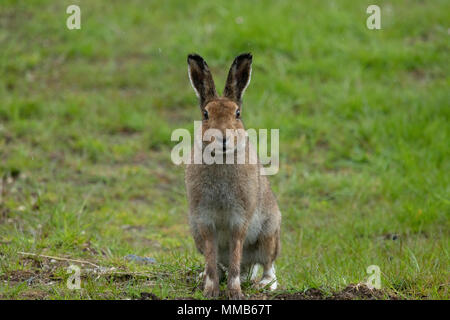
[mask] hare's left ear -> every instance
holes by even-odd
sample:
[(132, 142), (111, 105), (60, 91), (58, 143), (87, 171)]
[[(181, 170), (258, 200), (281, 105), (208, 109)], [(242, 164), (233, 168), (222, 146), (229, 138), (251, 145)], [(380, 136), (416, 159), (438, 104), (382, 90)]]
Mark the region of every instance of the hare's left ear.
[(243, 94), (247, 87), (250, 82), (252, 67), (251, 69), (252, 59), (252, 55), (249, 53), (245, 53), (236, 57), (230, 69), (226, 83), (224, 91), (224, 96), (234, 101), (241, 106)]

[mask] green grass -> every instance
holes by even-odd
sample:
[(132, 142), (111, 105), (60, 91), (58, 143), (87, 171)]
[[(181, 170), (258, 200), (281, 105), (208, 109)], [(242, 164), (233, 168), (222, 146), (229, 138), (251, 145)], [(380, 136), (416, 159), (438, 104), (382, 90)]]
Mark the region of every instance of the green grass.
[[(277, 263), (280, 292), (318, 288), (328, 294), (367, 280), (366, 267), (380, 265), (383, 291), (408, 299), (449, 299), (450, 182), (449, 1), (380, 1), (382, 31), (367, 30), (365, 8), (374, 1), (224, 1), (220, 3), (208, 1), (24, 1), (2, 0), (0, 6), (0, 299), (123, 299), (140, 297), (141, 292), (151, 292), (160, 297), (203, 297), (194, 278), (204, 262), (196, 251), (187, 224), (187, 204), (184, 192), (183, 169), (170, 162), (171, 130), (182, 127), (192, 128), (192, 121), (200, 118), (196, 99), (187, 77), (186, 54), (197, 51), (208, 61), (220, 92), (233, 57), (242, 52), (252, 51), (254, 58), (252, 81), (244, 98), (243, 117), (248, 128), (280, 128), (280, 173), (270, 178), (282, 212), (282, 251)], [(114, 275), (82, 273), (82, 290), (69, 290), (66, 285), (68, 262), (22, 256), (18, 251), (88, 261), (106, 268), (116, 267)], [(77, 2), (82, 9), (82, 30), (66, 30), (66, 6)], [(128, 254), (153, 257), (158, 261), (153, 265), (139, 265), (123, 259)], [(253, 294), (255, 290), (245, 287), (244, 293)]]

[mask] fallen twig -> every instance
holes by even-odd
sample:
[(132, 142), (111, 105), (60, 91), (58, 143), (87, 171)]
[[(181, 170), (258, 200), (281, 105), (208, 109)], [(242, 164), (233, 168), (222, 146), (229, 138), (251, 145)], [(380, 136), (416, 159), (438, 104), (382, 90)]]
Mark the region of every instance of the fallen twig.
[(100, 269), (101, 269), (101, 267), (91, 262), (82, 260), (72, 259), (59, 257), (43, 255), (39, 254), (24, 252), (18, 252), (18, 254), (24, 255), (41, 257), (51, 259), (64, 261), (68, 261), (75, 262), (83, 264), (88, 264)]
[(26, 252), (18, 252), (18, 254), (29, 256), (33, 256), (63, 261), (67, 261), (74, 262), (82, 264), (88, 264), (95, 267), (95, 269), (88, 269), (82, 270), (87, 273), (91, 273), (99, 275), (103, 275), (127, 276), (153, 277), (168, 276), (173, 276), (168, 272), (145, 272), (147, 273), (139, 272), (115, 271), (115, 267), (108, 268), (97, 265), (89, 261), (74, 259), (52, 256), (44, 255)]

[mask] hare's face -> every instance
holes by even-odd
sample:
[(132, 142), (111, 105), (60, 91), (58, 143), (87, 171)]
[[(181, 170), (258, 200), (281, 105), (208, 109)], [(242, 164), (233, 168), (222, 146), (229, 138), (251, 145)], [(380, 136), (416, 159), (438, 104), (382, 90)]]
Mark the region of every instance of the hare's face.
[(200, 106), (203, 118), (202, 129), (202, 137), (209, 136), (206, 140), (220, 145), (224, 152), (232, 151), (238, 147), (241, 142), (245, 141), (245, 135), (244, 126), (241, 119), (242, 96), (250, 81), (252, 58), (251, 54), (247, 53), (236, 57), (230, 69), (222, 98), (217, 96), (213, 79), (206, 62), (198, 55), (194, 54), (188, 56), (188, 72), (191, 83), (200, 101)]
[(245, 138), (245, 129), (240, 114), (240, 108), (234, 101), (224, 98), (219, 98), (208, 103), (203, 110), (202, 132), (202, 136), (206, 135), (210, 132), (211, 139), (207, 138), (206, 140), (217, 145), (218, 149), (222, 148), (223, 152), (229, 152), (235, 150), (237, 147), (239, 142), (242, 143)]

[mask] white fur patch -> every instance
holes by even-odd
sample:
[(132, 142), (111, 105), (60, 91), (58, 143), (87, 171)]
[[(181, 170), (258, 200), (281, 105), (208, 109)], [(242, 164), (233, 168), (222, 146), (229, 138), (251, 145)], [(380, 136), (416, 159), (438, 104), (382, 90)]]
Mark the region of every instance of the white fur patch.
[(191, 77), (191, 69), (189, 64), (188, 66), (188, 74), (191, 85), (193, 88), (197, 97), (200, 98), (200, 95), (196, 87), (195, 86)]
[(270, 290), (275, 290), (277, 287), (277, 282), (276, 278), (274, 265), (272, 264), (271, 268), (268, 270), (264, 272), (262, 279), (259, 283), (260, 286), (263, 287), (269, 285)]
[(253, 281), (255, 281), (258, 275), (259, 268), (259, 264), (255, 264), (254, 266), (253, 264), (251, 276), (250, 280)]
[(234, 277), (236, 278), (231, 279), (231, 287), (234, 288), (240, 288), (240, 278), (238, 277)]
[(247, 244), (251, 244), (255, 242), (259, 236), (262, 230), (263, 219), (259, 210), (257, 208), (252, 216), (248, 227), (245, 241)]
[(251, 80), (252, 69), (251, 65), (250, 67), (249, 76), (246, 84), (243, 89), (241, 93), (241, 98), (242, 98)]
[(205, 283), (205, 289), (210, 289), (214, 288), (214, 282), (208, 277), (210, 276), (206, 276)]
[(273, 280), (266, 279), (262, 279), (259, 283), (260, 287), (267, 287), (265, 286), (269, 285), (269, 289), (272, 291), (276, 289), (277, 287), (277, 281), (273, 279)]

